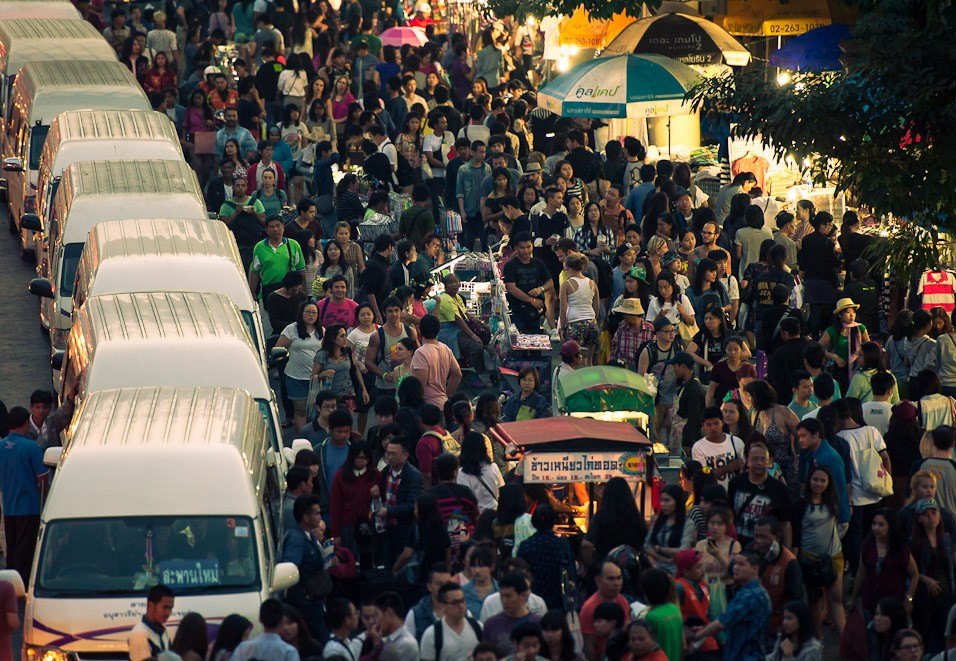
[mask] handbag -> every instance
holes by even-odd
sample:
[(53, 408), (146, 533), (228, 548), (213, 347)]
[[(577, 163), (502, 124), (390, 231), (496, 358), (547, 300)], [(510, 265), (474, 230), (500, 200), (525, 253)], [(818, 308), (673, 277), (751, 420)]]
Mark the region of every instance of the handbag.
[(882, 497), (893, 495), (893, 486), (892, 477), (889, 472), (885, 470), (880, 454), (871, 446), (857, 453), (858, 470), (861, 480), (862, 486), (865, 490), (876, 494)]
[(332, 592), (333, 586), (331, 576), (323, 569), (313, 573), (304, 583), (304, 589), (309, 598), (316, 600), (323, 599)]
[(483, 346), (487, 346), (491, 340), (491, 332), (487, 325), (475, 318), (471, 317), (466, 317), (466, 323), (471, 331), (479, 338)]
[(692, 324), (688, 324), (682, 320), (678, 325), (679, 334), (682, 339), (687, 343), (691, 342), (700, 331), (696, 321)]
[(808, 586), (815, 587), (825, 587), (830, 585), (836, 580), (837, 576), (832, 560), (828, 555), (814, 556), (801, 551), (798, 558), (804, 580)]
[(330, 214), (334, 209), (334, 200), (332, 194), (323, 194), (325, 195), (320, 195), (314, 198), (317, 213), (324, 214)]

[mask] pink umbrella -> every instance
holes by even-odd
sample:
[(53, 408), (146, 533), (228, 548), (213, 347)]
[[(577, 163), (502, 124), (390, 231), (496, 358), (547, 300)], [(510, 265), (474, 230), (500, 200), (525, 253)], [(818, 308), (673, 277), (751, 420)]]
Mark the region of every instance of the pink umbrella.
[(386, 30), (380, 34), (380, 38), (383, 45), (389, 45), (399, 47), (406, 44), (410, 44), (417, 47), (423, 46), (427, 41), (424, 30), (417, 27), (394, 27)]

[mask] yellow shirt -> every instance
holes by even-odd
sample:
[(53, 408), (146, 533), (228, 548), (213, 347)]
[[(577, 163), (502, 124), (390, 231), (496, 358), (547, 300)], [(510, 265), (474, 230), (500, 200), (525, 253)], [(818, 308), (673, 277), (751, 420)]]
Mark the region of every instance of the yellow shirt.
[(436, 316), (437, 316), (440, 322), (454, 322), (456, 317), (460, 316), (467, 319), (467, 311), (463, 299), (457, 295), (454, 298), (447, 293), (443, 293), (440, 298)]

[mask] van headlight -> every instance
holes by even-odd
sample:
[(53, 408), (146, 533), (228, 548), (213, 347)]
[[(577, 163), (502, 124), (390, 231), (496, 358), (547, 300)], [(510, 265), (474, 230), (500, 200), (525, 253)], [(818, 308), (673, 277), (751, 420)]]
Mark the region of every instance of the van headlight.
[(25, 655), (25, 661), (78, 661), (79, 657), (74, 653), (65, 651), (55, 647), (37, 646), (26, 644), (24, 645)]
[(51, 344), (54, 350), (65, 350), (67, 346), (68, 340), (70, 333), (70, 329), (55, 328), (51, 328), (50, 331)]

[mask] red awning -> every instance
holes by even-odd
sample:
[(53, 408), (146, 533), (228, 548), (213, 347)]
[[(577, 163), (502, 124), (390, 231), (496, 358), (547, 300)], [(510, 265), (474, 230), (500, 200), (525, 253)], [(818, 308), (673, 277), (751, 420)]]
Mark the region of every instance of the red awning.
[(599, 448), (599, 443), (603, 442), (640, 444), (650, 446), (650, 440), (632, 425), (626, 422), (612, 422), (568, 416), (557, 416), (538, 420), (504, 423), (498, 425), (490, 431), (501, 442), (506, 445), (512, 443), (519, 448), (529, 446), (567, 442), (578, 444), (589, 441), (596, 442), (595, 448)]

